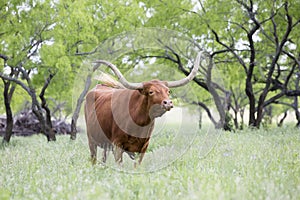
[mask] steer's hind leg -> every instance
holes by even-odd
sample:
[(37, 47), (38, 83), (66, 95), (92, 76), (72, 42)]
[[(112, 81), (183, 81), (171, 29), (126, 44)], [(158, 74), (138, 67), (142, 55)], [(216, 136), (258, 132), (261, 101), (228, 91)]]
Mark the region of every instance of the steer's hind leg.
[(97, 160), (97, 145), (93, 143), (90, 142), (89, 145), (91, 157), (91, 161), (93, 165), (95, 165)]
[(105, 163), (106, 163), (107, 156), (107, 152), (106, 148), (103, 149), (103, 153), (102, 162)]
[(106, 163), (107, 156), (107, 152), (108, 146), (105, 144), (103, 148), (103, 153), (102, 162), (105, 163)]

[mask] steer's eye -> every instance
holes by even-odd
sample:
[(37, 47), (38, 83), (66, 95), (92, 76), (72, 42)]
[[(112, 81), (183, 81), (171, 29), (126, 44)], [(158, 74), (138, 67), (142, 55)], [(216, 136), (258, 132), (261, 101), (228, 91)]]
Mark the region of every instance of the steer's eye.
[(153, 95), (155, 93), (153, 91), (149, 91), (149, 95)]

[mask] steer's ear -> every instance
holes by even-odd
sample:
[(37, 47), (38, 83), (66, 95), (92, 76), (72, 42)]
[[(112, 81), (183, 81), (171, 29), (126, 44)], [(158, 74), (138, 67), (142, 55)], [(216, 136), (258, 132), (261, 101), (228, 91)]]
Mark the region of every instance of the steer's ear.
[(148, 82), (143, 82), (143, 88), (138, 89), (139, 92), (143, 95), (147, 95), (148, 91), (148, 90), (150, 86)]
[(138, 89), (138, 90), (142, 95), (146, 95), (147, 93), (143, 87), (142, 89)]

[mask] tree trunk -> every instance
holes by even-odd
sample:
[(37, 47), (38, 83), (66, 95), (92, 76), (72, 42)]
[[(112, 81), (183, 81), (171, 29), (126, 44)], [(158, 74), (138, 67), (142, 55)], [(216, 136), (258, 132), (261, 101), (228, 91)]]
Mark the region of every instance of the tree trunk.
[(55, 133), (54, 132), (51, 127), (47, 124), (44, 116), (43, 113), (42, 109), (38, 102), (36, 96), (35, 91), (34, 89), (30, 89), (30, 95), (32, 99), (32, 110), (34, 114), (35, 114), (39, 121), (41, 126), (41, 130), (43, 134), (47, 137), (48, 142), (51, 141), (56, 141)]
[[(7, 80), (5, 80), (2, 76), (2, 78), (4, 85), (4, 89), (3, 94), (5, 107), (6, 113), (6, 127), (5, 134), (3, 138), (3, 143), (9, 143), (13, 132), (13, 116), (11, 106), (11, 100), (16, 86), (11, 83), (11, 81)], [(6, 55), (0, 54), (0, 56), (4, 61), (4, 66), (5, 66), (8, 59), (8, 58)], [(11, 71), (10, 77), (13, 77), (14, 75), (14, 71), (12, 68)], [(16, 76), (18, 76), (18, 72), (17, 71)]]
[(262, 94), (259, 99), (258, 103), (257, 112), (256, 111), (257, 115), (255, 122), (255, 125), (253, 125), (257, 128), (260, 128), (260, 125), (262, 121), (264, 113), (264, 106), (263, 106), (266, 94)]
[[(294, 106), (296, 121), (297, 119), (296, 127), (300, 128), (300, 113), (298, 105), (299, 105), (298, 100), (298, 96), (295, 96), (294, 99), (293, 108)], [(295, 75), (297, 75), (297, 79), (295, 80), (295, 84), (296, 90), (299, 90), (300, 88), (299, 89), (300, 76), (300, 72)], [(300, 70), (300, 65), (299, 68)]]
[(287, 116), (287, 110), (286, 112), (285, 110), (284, 115), (277, 124), (278, 127), (282, 127), (283, 123)]
[(240, 114), (241, 120), (239, 128), (241, 130), (243, 130), (244, 126), (244, 110), (246, 109), (242, 108), (241, 108), (239, 112)]
[(73, 115), (71, 123), (71, 128), (70, 139), (72, 140), (76, 140), (77, 128), (77, 121), (78, 117)]
[(47, 138), (48, 143), (50, 141), (56, 141), (55, 133), (54, 133), (53, 129), (48, 126), (44, 118), (42, 110), (40, 108), (39, 109), (37, 105), (33, 103), (32, 108), (33, 113), (35, 114), (38, 119), (41, 126), (41, 131)]
[(212, 96), (218, 112), (220, 117), (219, 121), (216, 125), (215, 127), (218, 129), (231, 130), (227, 128), (231, 127), (228, 125), (228, 121), (226, 119), (226, 113), (225, 109), (227, 108), (228, 104), (228, 97), (226, 93), (224, 99), (224, 104), (222, 103), (220, 95), (217, 92), (212, 83), (212, 76), (213, 62), (211, 57), (209, 57), (209, 63), (207, 71), (206, 80), (206, 82), (208, 89)]
[(233, 119), (235, 128), (238, 129), (239, 128), (238, 121), (238, 114), (237, 109), (233, 109), (234, 111), (234, 118)]
[(300, 128), (300, 115), (298, 110), (297, 122), (296, 125), (297, 128)]
[(4, 87), (4, 91), (3, 93), (4, 97), (4, 101), (6, 113), (6, 129), (5, 134), (3, 138), (3, 143), (9, 143), (12, 135), (13, 127), (13, 116), (10, 104), (11, 102), (11, 98), (13, 93), (15, 89), (15, 86), (11, 86), (11, 82), (9, 81), (5, 81), (3, 78)]
[(264, 118), (265, 125), (270, 125), (272, 124), (273, 112), (272, 105), (270, 105), (264, 108), (264, 114), (263, 118)]
[(91, 84), (91, 80), (92, 74), (98, 67), (94, 67), (92, 73), (89, 74), (86, 79), (85, 84), (84, 90), (81, 93), (77, 101), (76, 107), (72, 117), (71, 126), (71, 134), (70, 138), (71, 140), (75, 140), (76, 139), (77, 129), (77, 121), (79, 117), (79, 115), (83, 101), (84, 101), (85, 96), (87, 93), (89, 89)]
[(199, 129), (202, 129), (202, 112), (200, 108), (199, 109), (199, 116), (198, 125)]
[(233, 100), (234, 105), (231, 103), (229, 104), (232, 109), (234, 113), (233, 122), (234, 120), (234, 125), (235, 129), (239, 129), (238, 117), (238, 113), (240, 109), (240, 104), (237, 96), (235, 91), (232, 86), (230, 86), (230, 90)]
[(253, 93), (252, 85), (251, 81), (251, 77), (247, 77), (250, 75), (247, 75), (246, 86), (246, 87), (245, 91), (247, 96), (248, 96), (249, 102), (249, 124), (248, 122), (249, 127), (254, 127), (256, 123), (255, 114), (255, 97)]
[(42, 100), (41, 106), (45, 111), (46, 114), (45, 119), (46, 119), (45, 122), (46, 123), (48, 127), (52, 129), (53, 128), (52, 125), (51, 116), (51, 112), (48, 106), (47, 107), (47, 102), (43, 95), (40, 95), (41, 102)]
[[(47, 102), (44, 96), (45, 94), (45, 92), (50, 83), (52, 79), (55, 75), (55, 73), (51, 73), (47, 79), (46, 80), (39, 96), (41, 100), (41, 108), (45, 110), (45, 120), (43, 120), (45, 124), (45, 130), (44, 130), (47, 137), (48, 141), (54, 141), (56, 140), (55, 133), (53, 129), (51, 117), (51, 112), (47, 104)], [(37, 114), (44, 118), (43, 115), (43, 113), (39, 111), (36, 111)]]

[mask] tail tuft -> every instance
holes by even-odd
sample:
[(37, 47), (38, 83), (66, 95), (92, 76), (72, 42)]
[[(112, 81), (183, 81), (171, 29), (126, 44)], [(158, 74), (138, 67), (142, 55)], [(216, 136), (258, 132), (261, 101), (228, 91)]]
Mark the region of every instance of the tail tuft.
[(100, 72), (102, 73), (94, 78), (94, 79), (99, 81), (100, 83), (105, 85), (109, 87), (121, 89), (125, 89), (125, 88), (121, 83), (116, 80), (110, 75), (103, 72)]

